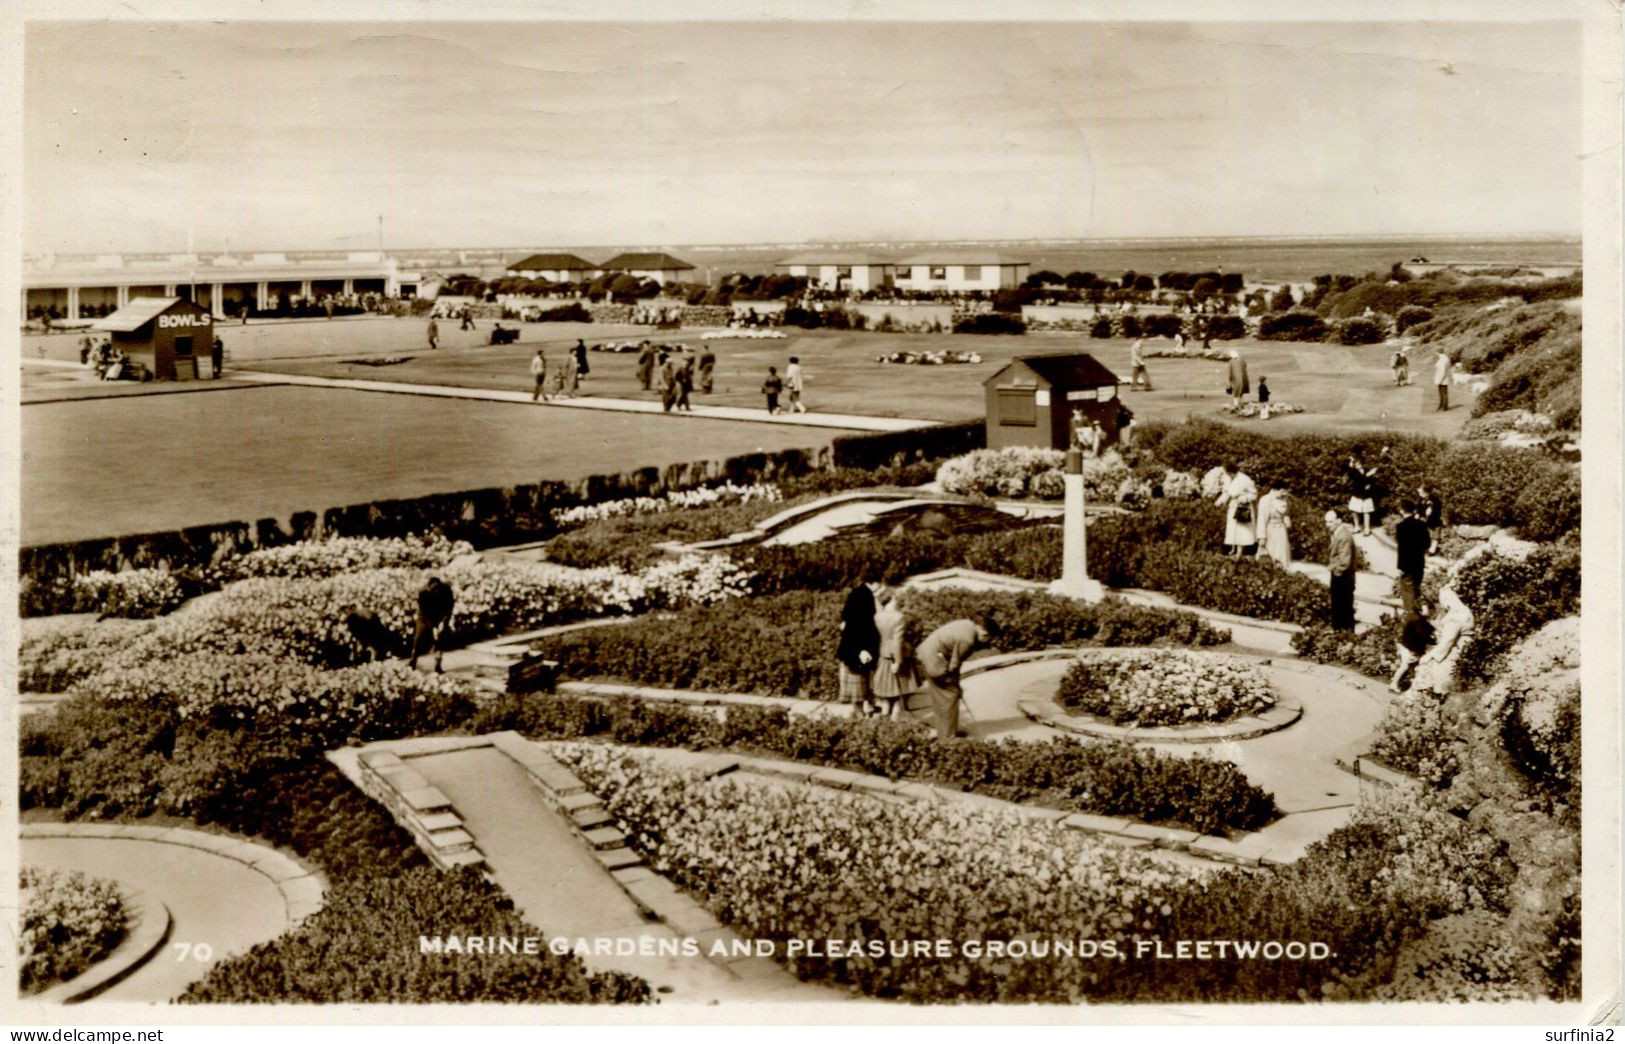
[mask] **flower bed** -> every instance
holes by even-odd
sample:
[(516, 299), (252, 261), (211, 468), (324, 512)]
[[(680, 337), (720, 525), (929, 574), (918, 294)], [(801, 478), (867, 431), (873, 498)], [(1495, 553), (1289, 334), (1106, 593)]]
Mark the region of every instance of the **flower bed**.
[(875, 357), (877, 362), (883, 364), (927, 365), (978, 364), (982, 362), (982, 357), (979, 353), (952, 350), (918, 352), (900, 351)]
[(1240, 407), (1232, 412), (1234, 416), (1250, 419), (1268, 419), (1272, 417), (1305, 413), (1304, 407), (1281, 401), (1273, 400), (1265, 405), (1252, 401), (1243, 402)]
[(126, 913), (115, 884), (74, 872), (23, 867), (20, 873), (21, 932), (20, 945), (21, 959), (19, 987), (23, 994), (38, 993), (55, 984), (72, 979), (111, 952), (126, 934)]
[(779, 486), (769, 483), (740, 485), (730, 484), (671, 492), (660, 497), (633, 497), (562, 509), (553, 511), (553, 522), (562, 527), (573, 527), (608, 519), (634, 515), (653, 514), (683, 509), (691, 509), (761, 502), (777, 503), (783, 499)]
[(187, 595), (180, 580), (166, 571), (154, 569), (138, 569), (120, 572), (94, 571), (73, 578), (73, 611), (128, 618), (152, 618), (171, 611), (182, 603)]
[[(944, 492), (965, 495), (978, 495), (1055, 500), (1064, 496), (1064, 470), (1065, 455), (1064, 451), (1031, 447), (1008, 447), (1000, 449), (982, 449), (944, 462), (938, 469), (937, 478)], [(1129, 476), (1129, 470), (1122, 456), (1115, 450), (1108, 450), (1099, 457), (1085, 456), (1082, 470), (1087, 497), (1096, 502), (1115, 500), (1118, 490)]]
[(1220, 654), (1195, 654), (1173, 650), (1115, 650), (1081, 654), (1062, 679), (1055, 699), (1065, 710), (1097, 716), (1114, 723), (1157, 726), (1220, 722), (1261, 711), (1277, 702), (1263, 670), (1249, 661)]
[[(560, 662), (568, 677), (610, 677), (639, 683), (705, 691), (755, 693), (763, 695), (829, 697), (836, 693), (836, 650), (843, 592), (788, 592), (723, 606), (693, 608), (675, 614), (645, 617), (624, 625), (579, 630), (536, 640), (532, 650)], [(1098, 606), (1041, 594), (1016, 595), (958, 591), (908, 591), (902, 607), (921, 636), (952, 619), (991, 611), (1003, 627), (999, 647), (1009, 652), (1078, 644), (1147, 645), (1160, 641), (1184, 644), (1219, 644), (1229, 637), (1189, 614), (1109, 602)]]
[(723, 339), (775, 340), (786, 339), (788, 335), (778, 330), (745, 328), (731, 328), (724, 330), (708, 331), (700, 335), (702, 340)]
[[(1003, 939), (1060, 934), (1076, 939), (1118, 939), (1157, 915), (1171, 893), (1191, 877), (1136, 853), (1047, 825), (1027, 825), (1014, 816), (927, 805), (884, 805), (870, 799), (770, 784), (747, 786), (726, 777), (713, 781), (663, 768), (650, 758), (600, 747), (561, 745), (554, 750), (596, 791), (657, 869), (705, 898), (718, 917), (750, 937), (785, 943), (792, 939)], [(868, 996), (905, 998), (917, 1003), (975, 1000), (1061, 1001), (1090, 980), (1107, 976), (1118, 962), (1108, 956), (1024, 963), (1018, 975), (1003, 960), (956, 957), (930, 960), (861, 955), (847, 958), (790, 960), (790, 969), (803, 978), (852, 986)]]
[(541, 938), (543, 932), (523, 919), (499, 889), (468, 869), (445, 874), (422, 866), (396, 877), (340, 881), (327, 893), (322, 909), (276, 940), (220, 962), (179, 997), (181, 1004), (238, 1004), (647, 1003), (653, 998), (649, 984), (638, 977), (612, 971), (591, 972), (576, 955), (556, 955), (544, 947), (539, 953), (423, 953), (419, 938), (500, 939)]
[(389, 538), (337, 537), (256, 550), (226, 559), (208, 571), (213, 586), (250, 578), (321, 579), (345, 573), (373, 569), (396, 568), (436, 569), (474, 551), (473, 546), (464, 541), (450, 541), (438, 535), (419, 537)]

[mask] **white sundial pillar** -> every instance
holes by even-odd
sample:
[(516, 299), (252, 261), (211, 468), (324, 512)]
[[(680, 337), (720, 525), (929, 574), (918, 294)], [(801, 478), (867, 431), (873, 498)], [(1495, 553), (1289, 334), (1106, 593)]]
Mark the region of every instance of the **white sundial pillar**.
[(1102, 601), (1105, 593), (1102, 585), (1088, 577), (1086, 562), (1086, 534), (1084, 481), (1082, 471), (1082, 452), (1077, 446), (1067, 450), (1064, 477), (1063, 561), (1062, 576), (1050, 585), (1050, 593), (1094, 602)]

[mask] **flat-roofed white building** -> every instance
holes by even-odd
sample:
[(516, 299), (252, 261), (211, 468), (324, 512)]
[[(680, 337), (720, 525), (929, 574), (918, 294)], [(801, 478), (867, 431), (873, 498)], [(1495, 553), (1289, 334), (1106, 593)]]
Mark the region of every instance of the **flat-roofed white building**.
[(896, 261), (895, 276), (896, 286), (903, 290), (956, 292), (967, 291), (990, 291), (1020, 287), (1029, 275), (1030, 262), (1016, 260), (991, 252), (956, 251), (944, 250), (913, 255)]
[(828, 253), (811, 253), (796, 255), (775, 264), (774, 268), (783, 269), (788, 275), (807, 278), (810, 284), (837, 291), (864, 291), (893, 285), (894, 266), (892, 262), (869, 254), (832, 252)]
[(424, 274), (400, 271), (396, 261), (377, 251), (287, 254), (143, 254), (25, 257), (22, 276), (23, 314), (27, 317), (44, 312), (70, 320), (106, 316), (139, 297), (177, 297), (197, 303), (216, 317), (236, 315), (244, 305), (263, 311), (271, 308), (279, 297), (314, 299), (333, 294), (376, 294), (387, 297), (419, 297)]

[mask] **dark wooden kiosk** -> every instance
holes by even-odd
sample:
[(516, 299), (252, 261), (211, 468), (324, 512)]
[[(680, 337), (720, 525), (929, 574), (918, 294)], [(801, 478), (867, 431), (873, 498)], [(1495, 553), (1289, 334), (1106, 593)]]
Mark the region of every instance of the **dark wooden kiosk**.
[(1120, 378), (1088, 353), (1022, 356), (1014, 359), (984, 382), (986, 393), (986, 438), (989, 449), (1020, 446), (1066, 449), (1072, 445), (1073, 413), (1082, 412), (1084, 422), (1095, 421), (1104, 433), (1103, 446), (1118, 443), (1121, 427), (1132, 415), (1118, 398)]
[(194, 380), (212, 375), (211, 352), (213, 337), (213, 319), (206, 309), (180, 297), (139, 297), (97, 322), (93, 328), (109, 333), (112, 346), (121, 350), (134, 363), (138, 363), (159, 380)]

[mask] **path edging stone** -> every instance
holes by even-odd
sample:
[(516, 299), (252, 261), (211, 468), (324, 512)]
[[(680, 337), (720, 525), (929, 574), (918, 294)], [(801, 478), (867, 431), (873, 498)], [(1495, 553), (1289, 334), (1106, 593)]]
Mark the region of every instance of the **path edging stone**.
[(47, 1004), (73, 1004), (88, 1000), (113, 987), (152, 959), (161, 949), (170, 936), (173, 925), (172, 915), (166, 906), (140, 889), (115, 882), (126, 911), (136, 914), (133, 926), (127, 923), (126, 936), (113, 951), (77, 976), (32, 996), (18, 999)]

